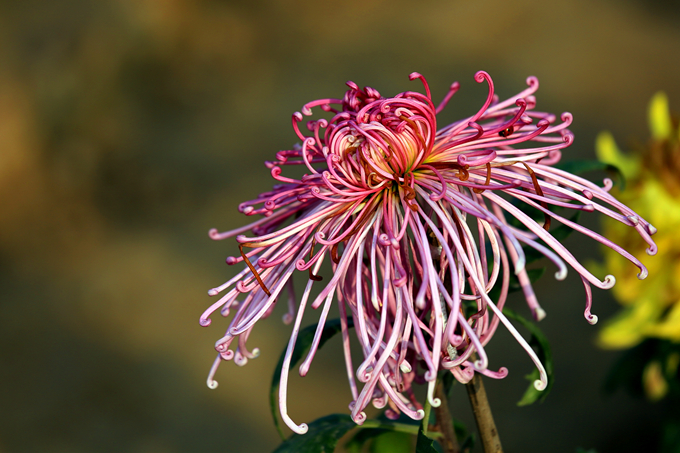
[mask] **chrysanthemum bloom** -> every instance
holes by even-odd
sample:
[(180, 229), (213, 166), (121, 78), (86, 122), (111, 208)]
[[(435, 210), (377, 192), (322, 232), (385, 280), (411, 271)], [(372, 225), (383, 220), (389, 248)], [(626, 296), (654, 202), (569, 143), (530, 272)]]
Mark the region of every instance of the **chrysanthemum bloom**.
[[(642, 284), (635, 284), (624, 277), (614, 292), (615, 298), (626, 307), (616, 318), (606, 324), (600, 335), (600, 345), (610, 348), (626, 348), (634, 346), (646, 338), (656, 338), (680, 342), (680, 262), (677, 258), (680, 253), (680, 243), (676, 235), (680, 227), (680, 126), (672, 121), (666, 96), (662, 93), (657, 93), (650, 103), (649, 118), (652, 137), (643, 152), (625, 154), (619, 151), (610, 133), (601, 133), (597, 141), (597, 152), (600, 159), (621, 169), (626, 179), (626, 190), (621, 192), (620, 197), (656, 224), (660, 231), (657, 238), (663, 252), (649, 262), (654, 276)], [(633, 250), (640, 249), (627, 230), (612, 222), (604, 222), (604, 229), (607, 235), (625, 244), (630, 244)], [(606, 268), (618, 271), (624, 265), (618, 255), (604, 251)]]
[[(541, 373), (535, 385), (540, 391), (548, 384), (545, 369), (530, 346), (502, 313), (512, 273), (516, 274), (529, 306), (538, 321), (545, 315), (532, 290), (525, 266), (524, 245), (541, 253), (557, 266), (556, 278), (563, 279), (567, 273), (566, 262), (578, 272), (586, 289), (586, 318), (594, 324), (596, 317), (591, 314), (591, 286), (611, 288), (615, 281), (612, 275), (600, 280), (585, 269), (549, 232), (551, 220), (558, 221), (612, 248), (638, 266), (640, 279), (648, 274), (640, 262), (616, 244), (554, 212), (555, 208), (600, 212), (637, 231), (654, 254), (653, 227), (610, 195), (611, 180), (602, 187), (550, 166), (559, 161), (562, 149), (572, 144), (573, 136), (567, 129), (573, 117), (566, 112), (557, 124), (555, 115), (534, 111), (538, 79), (529, 77), (527, 90), (499, 103), (489, 74), (480, 70), (474, 80), (489, 84), (488, 98), (476, 114), (437, 130), (436, 117), (459, 87), (456, 82), (436, 108), (424, 77), (414, 72), (409, 79), (421, 79), (426, 94), (408, 91), (385, 99), (374, 88), (361, 89), (351, 81), (343, 99), (322, 99), (308, 103), (293, 118), (293, 127), (301, 142), (291, 150), (280, 151), (267, 165), (280, 185), (239, 207), (242, 214), (264, 216), (243, 228), (223, 233), (212, 230), (209, 235), (216, 240), (236, 236), (242, 256), (227, 258), (227, 264), (246, 263), (242, 271), (229, 281), (209, 291), (210, 296), (229, 291), (201, 316), (201, 325), (208, 326), (213, 312), (235, 313), (224, 336), (215, 343), (218, 355), (207, 382), (215, 388), (214, 374), (221, 360), (232, 360), (241, 365), (258, 354), (246, 348), (246, 341), (256, 322), (271, 313), (277, 300), (287, 291), (289, 310), (283, 321), (295, 322), (282, 369), (279, 401), (282, 418), (293, 431), (304, 434), (308, 426), (295, 424), (286, 413), (286, 384), (293, 350), (306, 307), (321, 308), (315, 340), (299, 371), (305, 376), (316, 352), (324, 324), (335, 301), (340, 314), (348, 378), (353, 398), (350, 407), (353, 420), (363, 423), (367, 404), (387, 408), (387, 416), (397, 417), (400, 411), (417, 420), (424, 414), (412, 391), (412, 382), (428, 382), (428, 402), (438, 407), (433, 391), (438, 371), (449, 370), (459, 382), (468, 382), (476, 372), (495, 378), (505, 377), (507, 369), (490, 370), (485, 347), (501, 322), (525, 349)], [(353, 322), (364, 360), (355, 368), (350, 356), (348, 318)], [(294, 295), (291, 276), (296, 270), (308, 273), (308, 282), (299, 299)], [(282, 176), (284, 166), (301, 165), (307, 173), (300, 179)], [(331, 118), (307, 121), (305, 134), (299, 125), (317, 106)], [(518, 201), (545, 214), (537, 221), (517, 207)], [(330, 261), (332, 275), (319, 275), (323, 261)], [(310, 301), (312, 286), (321, 285), (320, 294)], [(493, 301), (488, 294), (495, 288), (497, 295)]]

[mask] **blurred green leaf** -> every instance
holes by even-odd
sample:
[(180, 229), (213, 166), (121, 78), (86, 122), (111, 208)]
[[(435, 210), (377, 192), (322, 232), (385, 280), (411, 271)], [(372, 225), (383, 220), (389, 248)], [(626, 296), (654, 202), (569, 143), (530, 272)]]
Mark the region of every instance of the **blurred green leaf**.
[(370, 449), (371, 453), (410, 453), (412, 436), (406, 433), (390, 431), (381, 434), (374, 439)]
[[(274, 423), (282, 439), (286, 439), (283, 430), (279, 422), (278, 415), (277, 395), (279, 387), (281, 372), (285, 356), (286, 349), (284, 349), (276, 366), (271, 385), (270, 392), (270, 407)], [(317, 327), (317, 323), (302, 329), (299, 333), (294, 350), (292, 355), (290, 367), (292, 369), (310, 349)], [(319, 343), (319, 349), (331, 338), (341, 331), (341, 319), (333, 319), (326, 321)], [(353, 327), (353, 319), (348, 317), (348, 327)]]
[(659, 90), (652, 98), (649, 104), (648, 111), (648, 118), (649, 126), (653, 139), (658, 140), (668, 140), (671, 138), (673, 130), (673, 125), (667, 95), (663, 92)]
[(469, 432), (466, 426), (461, 422), (454, 420), (453, 422), (454, 426), (454, 430), (459, 443), (461, 452), (468, 452), (474, 449), (475, 441), (475, 433)]
[(662, 429), (660, 453), (680, 453), (680, 420), (676, 419), (671, 419), (664, 422)]
[(620, 169), (614, 165), (595, 160), (570, 160), (572, 161), (560, 162), (554, 165), (555, 168), (577, 175), (581, 175), (588, 172), (595, 171), (604, 171), (610, 174), (618, 185), (622, 191), (625, 187), (625, 179), (624, 175)]
[[(533, 283), (539, 279), (546, 271), (546, 266), (541, 268), (527, 270), (527, 275), (531, 283)], [(517, 277), (514, 273), (510, 273), (508, 292), (515, 292), (521, 290), (521, 285)], [(477, 312), (477, 306), (475, 301), (464, 301), (468, 304), (464, 304), (466, 317)], [(497, 300), (500, 295), (500, 285), (496, 284), (489, 293), (489, 297), (493, 300)]]
[[(561, 223), (556, 227), (551, 229), (550, 233), (557, 241), (563, 241), (569, 237), (575, 230), (570, 227)], [(532, 247), (527, 246), (523, 247), (527, 265), (539, 259), (544, 258), (544, 255)], [(577, 210), (569, 220), (577, 224), (582, 211)], [(545, 246), (545, 243), (541, 240), (538, 241)]]
[(548, 384), (545, 390), (539, 391), (534, 387), (533, 382), (538, 379), (540, 374), (537, 369), (525, 377), (532, 382), (517, 405), (522, 406), (545, 400), (553, 384), (554, 379), (553, 374), (553, 366), (551, 350), (547, 338), (537, 326), (532, 322), (517, 314), (509, 308), (504, 308), (503, 312), (508, 318), (518, 322), (529, 330), (531, 336), (528, 342), (535, 351), (539, 359), (545, 367), (548, 379)]
[(386, 429), (377, 428), (375, 429), (362, 429), (358, 430), (354, 436), (345, 444), (345, 451), (348, 453), (359, 453), (362, 451), (362, 447), (368, 442), (375, 438), (384, 434), (390, 432), (390, 431)]
[(658, 340), (647, 340), (634, 347), (624, 352), (611, 368), (605, 379), (603, 389), (605, 393), (609, 394), (613, 393), (620, 387), (626, 389), (631, 395), (638, 396), (643, 396), (644, 392), (642, 386), (642, 374), (647, 363), (655, 358)]
[(577, 448), (575, 452), (576, 453), (596, 453), (598, 452), (594, 449), (584, 450), (586, 449), (581, 448)]
[(402, 414), (398, 420), (392, 420), (387, 418), (383, 412), (376, 419), (366, 420), (357, 432), (345, 445), (345, 450), (349, 453), (359, 453), (366, 443), (386, 433), (393, 432), (404, 433), (410, 437), (417, 435), (420, 423)]
[[(667, 367), (672, 356), (680, 354), (680, 344), (666, 340), (654, 339), (646, 339), (638, 345), (624, 352), (611, 368), (605, 380), (603, 388), (604, 392), (609, 394), (622, 387), (633, 396), (644, 397), (643, 380), (644, 371), (649, 362), (656, 361)], [(669, 388), (668, 398), (680, 399), (680, 370), (676, 365), (675, 369), (664, 369)]]
[(320, 418), (309, 424), (309, 429), (307, 433), (303, 435), (293, 434), (274, 451), (274, 453), (331, 453), (335, 450), (338, 440), (350, 430), (357, 426), (350, 416), (345, 414), (333, 414)]

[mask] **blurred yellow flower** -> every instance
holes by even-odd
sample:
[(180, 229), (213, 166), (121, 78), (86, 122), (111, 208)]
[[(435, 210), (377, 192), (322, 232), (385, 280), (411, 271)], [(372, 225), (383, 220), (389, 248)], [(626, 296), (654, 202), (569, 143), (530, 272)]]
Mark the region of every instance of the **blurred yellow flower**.
[[(657, 338), (680, 342), (680, 241), (677, 237), (680, 227), (680, 129), (669, 113), (667, 96), (660, 91), (652, 98), (649, 108), (649, 121), (652, 138), (644, 151), (634, 154), (624, 154), (618, 148), (610, 132), (603, 132), (598, 136), (596, 144), (597, 157), (602, 161), (618, 167), (626, 178), (626, 188), (616, 196), (659, 230), (655, 237), (659, 252), (653, 259), (642, 260), (649, 270), (649, 277), (642, 282), (627, 273), (618, 271), (628, 262), (610, 249), (604, 250), (604, 264), (605, 272), (621, 276), (613, 290), (615, 297), (625, 308), (605, 325), (600, 333), (599, 344), (606, 348), (628, 348), (634, 346), (646, 338)], [(643, 246), (636, 241), (635, 232), (616, 221), (607, 218), (604, 224), (605, 236), (616, 242), (636, 256), (642, 256)], [(645, 381), (656, 389), (649, 394), (658, 397), (663, 393), (658, 385), (653, 385), (654, 369), (648, 369)]]

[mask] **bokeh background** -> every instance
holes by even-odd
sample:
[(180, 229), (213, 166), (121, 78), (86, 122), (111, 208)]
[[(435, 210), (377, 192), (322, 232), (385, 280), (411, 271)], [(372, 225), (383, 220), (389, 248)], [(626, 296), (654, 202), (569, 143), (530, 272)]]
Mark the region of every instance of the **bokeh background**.
[[(279, 443), (268, 412), (267, 392), (274, 366), (289, 334), (278, 313), (257, 326), (249, 344), (261, 348), (261, 356), (243, 368), (225, 362), (218, 375), (219, 389), (209, 391), (204, 382), (214, 356), (213, 344), (227, 326), (217, 319), (210, 328), (200, 328), (197, 317), (212, 302), (205, 292), (234, 274), (223, 259), (238, 252), (232, 241), (211, 242), (207, 235), (208, 228), (230, 229), (244, 222), (235, 206), (272, 185), (263, 161), (295, 142), (289, 116), (310, 99), (342, 96), (346, 80), (376, 87), (384, 96), (415, 88), (406, 76), (416, 70), (427, 76), (435, 98), (441, 98), (454, 79), (462, 85), (443, 118), (450, 120), (473, 113), (482, 104), (487, 89), (472, 80), (479, 68), (490, 72), (502, 97), (522, 90), (527, 75), (539, 77), (538, 105), (541, 110), (573, 113), (576, 140), (564, 159), (592, 158), (595, 133), (608, 128), (622, 145), (647, 139), (646, 105), (654, 91), (666, 90), (676, 111), (680, 108), (680, 16), (676, 3), (596, 0), (544, 1), (374, 1), (62, 0), (0, 1), (0, 451), (267, 452)], [(555, 283), (546, 275), (536, 289), (549, 316), (541, 324), (552, 343), (556, 365), (554, 389), (544, 404), (517, 408), (531, 364), (517, 344), (500, 334), (491, 349), (491, 366), (509, 366), (509, 378), (486, 383), (506, 452), (572, 452), (579, 446), (605, 452), (652, 451), (659, 407), (620, 394), (602, 395), (602, 380), (618, 353), (598, 350), (593, 343), (598, 329), (582, 319), (584, 296), (578, 278)], [(346, 412), (350, 396), (337, 343), (330, 343), (319, 355), (308, 377), (291, 382), (291, 415), (301, 423), (331, 412)], [(455, 416), (474, 428), (463, 386), (456, 386), (451, 403)], [(617, 309), (608, 293), (596, 290), (594, 311), (603, 321)], [(597, 259), (597, 247), (586, 239), (571, 237), (570, 246), (581, 259)], [(513, 305), (522, 313), (521, 297)]]

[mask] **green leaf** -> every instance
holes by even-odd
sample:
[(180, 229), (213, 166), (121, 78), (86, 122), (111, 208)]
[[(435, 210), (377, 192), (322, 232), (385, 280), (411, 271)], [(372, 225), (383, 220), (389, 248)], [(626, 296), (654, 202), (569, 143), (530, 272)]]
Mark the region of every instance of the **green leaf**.
[[(282, 368), (286, 351), (284, 348), (277, 365), (272, 380), (270, 391), (270, 407), (274, 423), (282, 439), (286, 439), (277, 415), (278, 411), (277, 398)], [(290, 367), (292, 369), (310, 349), (317, 327), (317, 323), (302, 329), (299, 333), (294, 350), (292, 355)], [(341, 331), (341, 323), (340, 319), (326, 320), (319, 344), (319, 349), (333, 336)], [(348, 327), (353, 327), (353, 319), (348, 317)]]
[[(530, 269), (527, 270), (527, 275), (531, 283), (535, 283), (546, 271), (546, 267), (540, 267), (542, 268)], [(509, 291), (514, 292), (512, 291), (517, 291), (521, 290), (521, 285), (518, 279), (516, 277), (510, 279), (509, 286)]]
[(475, 433), (469, 432), (467, 428), (463, 423), (453, 419), (454, 430), (457, 439), (459, 443), (461, 452), (468, 452), (474, 450), (475, 438)]
[(555, 168), (577, 175), (593, 171), (604, 171), (613, 176), (620, 186), (620, 189), (623, 190), (625, 186), (625, 177), (622, 171), (614, 165), (596, 160), (571, 160), (573, 161), (560, 162), (554, 165)]
[[(533, 283), (539, 279), (546, 271), (546, 266), (541, 268), (527, 270), (527, 275), (531, 283)], [(513, 292), (521, 290), (521, 285), (518, 279), (514, 273), (511, 273), (509, 281), (508, 292)], [(473, 314), (477, 311), (476, 301), (464, 301), (464, 306), (466, 317)], [(497, 300), (500, 295), (500, 285), (498, 284), (493, 287), (489, 293), (489, 297), (493, 300)]]
[(348, 453), (360, 453), (364, 445), (365, 444), (373, 439), (386, 433), (391, 431), (384, 429), (377, 429), (361, 429), (357, 431), (354, 435), (345, 445), (345, 451)]
[(594, 449), (584, 450), (586, 449), (580, 448), (576, 448), (578, 449), (574, 452), (577, 453), (596, 453), (598, 452)]
[[(559, 241), (562, 241), (569, 237), (574, 231), (574, 229), (564, 224), (560, 224), (560, 225), (552, 229), (551, 229), (550, 233), (553, 237)], [(582, 211), (577, 210), (574, 214), (569, 220), (577, 224)]]
[(675, 453), (680, 452), (680, 420), (671, 418), (672, 419), (667, 419), (663, 422), (661, 438), (661, 448), (659, 451), (662, 453)]
[(642, 384), (642, 377), (644, 369), (648, 362), (654, 358), (656, 353), (658, 340), (654, 339), (649, 339), (624, 352), (611, 368), (605, 379), (603, 389), (606, 394), (612, 394), (620, 387), (626, 389), (631, 395), (640, 397), (644, 395)]
[(517, 405), (521, 406), (531, 404), (537, 401), (543, 401), (547, 396), (553, 384), (553, 366), (551, 350), (548, 340), (539, 328), (532, 322), (517, 314), (509, 308), (504, 308), (503, 312), (508, 318), (518, 322), (529, 330), (531, 336), (528, 342), (535, 351), (539, 359), (545, 367), (548, 378), (548, 384), (545, 390), (539, 391), (534, 387), (533, 383), (540, 375), (537, 369), (525, 377), (532, 382)]
[(418, 432), (416, 447), (416, 453), (438, 453), (434, 446), (434, 440), (430, 438), (425, 435), (422, 429), (422, 425)]
[[(560, 224), (556, 227), (551, 229), (550, 233), (557, 241), (563, 241), (569, 237), (574, 231), (574, 229), (564, 224)], [(544, 258), (544, 255), (532, 247), (527, 246), (523, 247), (527, 265), (539, 259)], [(569, 220), (577, 224), (582, 211), (577, 210)], [(542, 245), (545, 245), (545, 241), (539, 240)]]
[(374, 439), (370, 449), (371, 453), (411, 453), (411, 442), (412, 436), (406, 433), (392, 431), (383, 433)]
[(345, 450), (349, 453), (360, 453), (364, 444), (388, 432), (395, 432), (404, 433), (410, 437), (417, 435), (420, 423), (407, 417), (402, 414), (398, 420), (392, 420), (387, 418), (383, 412), (377, 419), (370, 419), (365, 421), (364, 424), (358, 427), (359, 429), (355, 435), (345, 444)]
[(350, 416), (345, 414), (333, 414), (318, 419), (309, 424), (309, 429), (307, 433), (303, 435), (293, 434), (274, 451), (274, 453), (331, 453), (335, 450), (338, 440), (350, 430), (357, 426)]
[(624, 352), (615, 363), (606, 377), (603, 389), (605, 393), (613, 393), (617, 388), (622, 387), (628, 391), (631, 395), (640, 397), (644, 396), (643, 383), (644, 370), (650, 362), (656, 361), (666, 368), (665, 375), (669, 385), (669, 398), (680, 398), (680, 376), (676, 365), (669, 369), (669, 365), (680, 352), (680, 344), (666, 340), (654, 339), (646, 339), (638, 345)]

